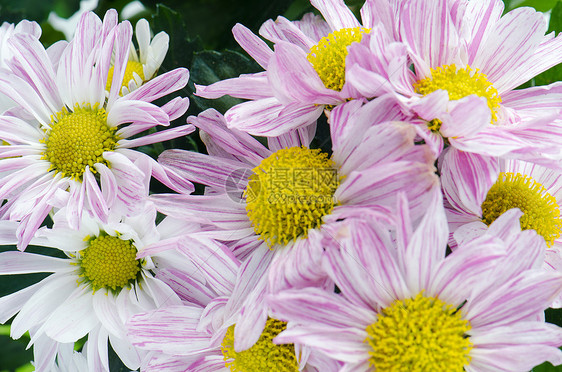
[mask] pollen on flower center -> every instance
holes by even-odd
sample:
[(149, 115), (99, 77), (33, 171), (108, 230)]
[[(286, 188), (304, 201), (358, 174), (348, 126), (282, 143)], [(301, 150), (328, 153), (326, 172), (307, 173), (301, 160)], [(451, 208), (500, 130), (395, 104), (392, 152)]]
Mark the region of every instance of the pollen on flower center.
[(95, 172), (93, 165), (97, 163), (108, 164), (102, 156), (103, 152), (114, 150), (118, 139), (115, 134), (116, 128), (107, 126), (107, 112), (96, 105), (92, 108), (88, 105), (81, 107), (76, 105), (72, 112), (64, 108), (52, 118), (51, 129), (46, 131), (45, 137), (41, 142), (45, 143), (45, 150), (41, 158), (50, 162), (50, 169), (61, 173), (63, 177), (68, 177), (81, 181), (86, 166), (90, 166), (90, 171)]
[(141, 268), (140, 261), (136, 259), (137, 250), (130, 240), (123, 240), (118, 237), (103, 234), (90, 240), (89, 245), (86, 249), (80, 252), (81, 259), (80, 264), (82, 271), (81, 275), (92, 284), (94, 290), (105, 288), (115, 290), (119, 290), (135, 280)]
[(539, 235), (543, 236), (548, 246), (552, 246), (554, 240), (560, 237), (562, 230), (562, 221), (560, 217), (560, 208), (555, 198), (547, 192), (546, 188), (529, 176), (518, 173), (501, 172), (497, 181), (489, 190), (485, 200), (482, 204), (482, 216), (483, 222), (489, 225), (499, 217), (503, 213), (512, 208), (519, 208), (524, 214), (519, 218), (522, 230), (531, 229), (535, 230)]
[(473, 70), (468, 66), (464, 68), (457, 68), (455, 64), (451, 64), (431, 69), (431, 76), (420, 80), (413, 85), (416, 92), (425, 96), (437, 90), (447, 90), (450, 100), (458, 100), (470, 95), (475, 94), (481, 97), (485, 97), (492, 116), (492, 123), (497, 122), (497, 112), (502, 101), (498, 92), (488, 80), (486, 75), (477, 70)]
[(339, 184), (339, 179), (332, 160), (318, 149), (311, 149), (304, 147), (294, 147), (279, 150), (265, 159), (254, 169), (245, 192), (247, 214), (254, 227), (255, 232), (271, 246), (277, 243), (285, 244), (301, 236), (306, 237), (309, 229), (321, 226), (323, 216), (330, 214), (334, 206), (334, 193)]
[(470, 361), (469, 353), (472, 348), (472, 344), (466, 333), (472, 328), (468, 321), (463, 319), (460, 310), (436, 298), (423, 296), (420, 292), (416, 297), (395, 302), (381, 311), (376, 322), (367, 326), (366, 331), (368, 335), (365, 341), (373, 349), (369, 351), (370, 363), (376, 371), (463, 371), (463, 366), (467, 365)]
[[(136, 73), (140, 78), (143, 82), (145, 78), (144, 73), (143, 66), (140, 62), (129, 60), (126, 66), (124, 77), (120, 88), (124, 87), (128, 87), (128, 84), (134, 77), (133, 73)], [(105, 90), (109, 91), (110, 90), (114, 72), (114, 66), (111, 66), (108, 73), (108, 77)]]
[(346, 28), (335, 31), (321, 39), (316, 45), (311, 48), (307, 58), (312, 65), (326, 87), (333, 90), (341, 91), (345, 82), (345, 62), (348, 52), (347, 47), (353, 43), (361, 41), (363, 35), (371, 31), (366, 28), (357, 27), (353, 28)]
[(266, 371), (295, 372), (299, 370), (296, 358), (294, 344), (288, 344), (277, 345), (272, 342), (273, 338), (286, 329), (286, 322), (271, 318), (269, 318), (261, 335), (257, 342), (249, 349), (239, 352), (234, 351), (234, 329), (235, 325), (230, 326), (223, 340), (221, 347), (226, 366), (233, 372)]

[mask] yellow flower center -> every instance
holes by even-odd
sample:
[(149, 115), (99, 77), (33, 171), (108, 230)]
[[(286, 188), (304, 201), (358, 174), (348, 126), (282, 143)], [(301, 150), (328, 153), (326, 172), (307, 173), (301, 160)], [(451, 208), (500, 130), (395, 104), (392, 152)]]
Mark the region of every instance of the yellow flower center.
[(81, 107), (76, 105), (72, 113), (65, 108), (52, 117), (51, 129), (46, 131), (45, 137), (40, 141), (45, 143), (46, 148), (41, 159), (48, 160), (51, 164), (50, 169), (61, 173), (63, 177), (70, 177), (80, 182), (86, 166), (90, 165), (90, 170), (95, 173), (94, 164), (101, 163), (108, 165), (102, 155), (104, 151), (114, 151), (118, 139), (115, 133), (117, 128), (107, 126), (107, 112), (96, 105), (92, 108), (88, 105)]
[(312, 47), (307, 57), (308, 60), (312, 65), (326, 87), (333, 90), (341, 91), (345, 82), (345, 63), (348, 52), (347, 47), (353, 43), (361, 41), (363, 35), (370, 32), (370, 29), (356, 27), (354, 28), (346, 28), (335, 31), (321, 39), (318, 44)]
[(502, 214), (506, 211), (512, 208), (519, 208), (524, 214), (519, 218), (522, 230), (531, 229), (535, 230), (539, 235), (543, 236), (548, 246), (552, 246), (553, 242), (561, 236), (562, 222), (560, 215), (560, 208), (555, 198), (547, 192), (546, 188), (531, 177), (519, 173), (501, 172), (497, 181), (489, 190), (485, 200), (482, 204), (482, 218), (483, 222), (489, 225), (493, 222)]
[(80, 264), (82, 271), (81, 275), (85, 278), (92, 284), (94, 291), (103, 288), (115, 290), (119, 290), (135, 280), (141, 268), (141, 263), (136, 258), (137, 251), (131, 240), (123, 240), (118, 237), (103, 234), (90, 240), (87, 248), (80, 252), (81, 259)]
[(426, 297), (420, 292), (415, 298), (396, 301), (391, 305), (383, 309), (379, 315), (377, 321), (366, 328), (368, 336), (365, 342), (373, 349), (369, 352), (370, 356), (370, 363), (376, 371), (463, 371), (463, 367), (470, 362), (469, 352), (473, 347), (466, 333), (472, 328), (468, 321), (463, 319), (460, 310), (433, 297)]
[(233, 372), (268, 371), (291, 372), (295, 372), (299, 370), (296, 358), (294, 344), (288, 344), (277, 345), (272, 342), (273, 338), (286, 329), (286, 322), (270, 318), (266, 322), (265, 327), (258, 341), (250, 348), (241, 352), (234, 351), (234, 324), (229, 328), (223, 340), (221, 347), (226, 366)]
[[(141, 63), (134, 61), (128, 61), (125, 72), (123, 80), (120, 88), (124, 87), (128, 87), (128, 83), (133, 79), (134, 79), (133, 74), (134, 73), (138, 74), (140, 78), (144, 81), (145, 77), (144, 78), (143, 66)], [(109, 91), (110, 90), (114, 72), (114, 66), (111, 66), (108, 73), (108, 77), (105, 90)]]
[(255, 232), (271, 246), (277, 243), (285, 244), (301, 236), (306, 237), (310, 229), (320, 226), (324, 216), (330, 214), (334, 206), (334, 193), (339, 184), (339, 179), (332, 160), (318, 149), (313, 150), (305, 147), (294, 147), (279, 150), (265, 159), (254, 169), (245, 192), (247, 214), (254, 227)]
[(413, 85), (416, 92), (425, 96), (437, 90), (447, 90), (450, 100), (458, 100), (470, 95), (475, 94), (481, 97), (485, 97), (492, 116), (492, 123), (497, 122), (497, 112), (502, 101), (498, 92), (488, 80), (486, 75), (477, 70), (472, 70), (469, 65), (465, 68), (458, 68), (453, 64), (431, 69), (431, 76), (420, 80)]

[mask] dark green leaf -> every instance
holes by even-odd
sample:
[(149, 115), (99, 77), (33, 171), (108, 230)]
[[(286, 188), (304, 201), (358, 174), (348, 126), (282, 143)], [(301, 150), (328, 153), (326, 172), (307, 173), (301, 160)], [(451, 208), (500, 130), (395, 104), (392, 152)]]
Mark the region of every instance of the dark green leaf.
[[(236, 77), (243, 74), (258, 72), (262, 70), (256, 62), (245, 55), (235, 51), (227, 50), (222, 52), (212, 51), (205, 51), (196, 53), (190, 70), (192, 80), (195, 84), (208, 85), (220, 80)], [(236, 104), (241, 103), (242, 100), (228, 96), (213, 100), (209, 100), (194, 96), (191, 98), (197, 105), (202, 110), (212, 107), (223, 113), (229, 108)]]
[(558, 33), (562, 31), (562, 1), (558, 0), (558, 1), (552, 10), (550, 17), (549, 25), (547, 33), (554, 31), (555, 31), (557, 35)]
[(545, 318), (546, 322), (552, 323), (558, 325), (558, 326), (562, 326), (562, 308), (557, 309), (549, 308), (545, 310)]
[(533, 368), (532, 372), (561, 372), (562, 370), (562, 366), (554, 366), (548, 362), (546, 362), (542, 364)]
[[(292, 2), (292, 0), (273, 0), (269, 1), (257, 0), (236, 1), (228, 0), (168, 0), (164, 4), (180, 14), (186, 26), (184, 31), (191, 35), (199, 35), (206, 49), (216, 49), (233, 48), (237, 46), (231, 32), (232, 27), (237, 23), (241, 23), (253, 30), (257, 30), (265, 20), (276, 17), (284, 12)], [(147, 6), (154, 9), (161, 0), (146, 0), (142, 2)]]
[(512, 0), (503, 2), (506, 3), (506, 11), (512, 10), (513, 8), (524, 7), (533, 7), (538, 11), (545, 12), (553, 8), (558, 0), (525, 0), (521, 2)]
[(9, 371), (15, 371), (17, 368), (27, 364), (33, 359), (33, 353), (32, 349), (26, 350), (26, 346), (30, 339), (25, 338), (15, 341), (8, 336), (0, 335), (0, 359), (1, 363), (0, 368), (0, 372)]
[[(562, 80), (562, 64), (559, 64), (542, 73), (538, 75), (533, 79), (533, 83), (528, 85), (537, 85), (537, 86), (550, 84), (554, 82)], [(548, 29), (548, 32), (556, 31), (556, 35), (557, 34), (562, 31), (562, 1), (558, 0), (554, 8), (551, 13), (550, 21)]]
[(154, 33), (162, 31), (166, 32), (170, 37), (169, 49), (165, 60), (161, 68), (162, 73), (182, 66), (186, 67), (191, 65), (194, 52), (202, 50), (201, 42), (199, 38), (190, 39), (188, 33), (186, 32), (187, 28), (184, 19), (181, 14), (162, 4), (156, 5), (156, 13), (152, 16), (151, 27)]

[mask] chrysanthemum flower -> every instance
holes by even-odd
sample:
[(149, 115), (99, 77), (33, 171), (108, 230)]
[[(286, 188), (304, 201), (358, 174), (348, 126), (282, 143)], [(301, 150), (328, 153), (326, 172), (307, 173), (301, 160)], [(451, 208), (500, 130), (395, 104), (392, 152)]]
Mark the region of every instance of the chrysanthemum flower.
[(266, 43), (242, 25), (238, 24), (233, 28), (234, 37), (245, 51), (259, 63), (266, 71), (217, 82), (209, 86), (197, 86), (197, 95), (207, 98), (218, 98), (225, 94), (250, 100), (233, 107), (226, 112), (225, 116), (228, 126), (254, 135), (275, 136), (312, 124), (321, 116), (325, 108), (331, 108), (357, 97), (356, 91), (346, 82), (346, 63), (347, 47), (370, 32), (370, 28), (380, 23), (393, 30), (395, 21), (391, 7), (386, 1), (379, 2), (367, 0), (361, 10), (361, 24), (342, 0), (312, 0), (311, 4), (319, 10), (325, 21), (311, 14), (306, 15), (301, 21), (292, 22), (281, 16), (275, 21), (271, 20), (264, 23), (260, 29), (260, 34), (274, 44), (274, 53)]
[[(337, 372), (339, 364), (308, 348), (297, 345), (276, 345), (271, 340), (287, 327), (286, 323), (270, 317), (268, 309), (264, 301), (266, 292), (267, 268), (272, 256), (262, 251), (243, 263), (236, 259), (228, 247), (216, 242), (194, 239), (190, 234), (177, 248), (186, 254), (198, 268), (207, 287), (179, 275), (172, 270), (160, 270), (159, 277), (172, 284), (174, 289), (184, 301), (184, 305), (166, 307), (135, 315), (127, 323), (129, 339), (136, 347), (150, 351), (141, 366), (142, 371), (297, 371)], [(149, 248), (142, 254), (150, 254), (155, 251)], [(155, 247), (158, 252), (161, 247)]]
[(400, 204), (395, 238), (388, 230), (388, 225), (373, 221), (350, 219), (340, 222), (332, 237), (325, 242), (326, 252), (324, 266), (342, 294), (329, 293), (314, 288), (284, 291), (267, 299), (275, 315), (293, 325), (276, 337), (274, 343), (300, 342), (345, 363), (344, 369), (358, 371), (404, 370), (419, 371), (527, 371), (546, 360), (556, 365), (562, 364), (562, 332), (560, 328), (536, 319), (562, 289), (562, 274), (540, 270), (545, 242), (532, 230), (520, 232), (518, 214), (500, 218), (490, 226), (490, 234), (467, 241), (446, 258), (447, 224), (440, 194), (437, 190), (424, 218), (414, 231), (403, 199)]
[[(545, 258), (545, 268), (562, 272), (562, 259), (561, 255), (562, 241), (562, 219), (560, 213), (562, 202), (562, 176), (560, 172), (537, 165), (512, 159), (489, 163), (483, 162), (476, 156), (451, 149), (445, 155), (448, 161), (444, 163), (442, 178), (443, 189), (448, 201), (447, 213), (451, 232), (450, 246), (454, 249), (458, 241), (466, 240), (485, 233), (489, 225), (505, 212), (513, 208), (519, 208), (523, 213), (520, 220), (521, 228), (534, 230), (546, 240), (547, 248)], [(562, 307), (562, 298), (557, 298), (552, 307)]]
[[(168, 34), (162, 31), (156, 35), (151, 39), (151, 31), (147, 20), (143, 18), (138, 21), (135, 27), (135, 34), (138, 46), (138, 50), (132, 42), (131, 43), (128, 61), (126, 66), (120, 94), (125, 95), (141, 86), (145, 82), (149, 81), (155, 76), (163, 61), (168, 50), (169, 42), (169, 38)], [(109, 94), (114, 68), (110, 67), (106, 89), (107, 93)]]
[[(144, 352), (133, 347), (126, 337), (125, 321), (134, 314), (148, 311), (163, 306), (181, 305), (182, 301), (168, 285), (154, 276), (160, 269), (167, 268), (186, 276), (197, 273), (197, 268), (186, 256), (172, 250), (151, 256), (136, 257), (146, 247), (165, 245), (176, 236), (193, 232), (198, 227), (166, 218), (159, 225), (155, 226), (156, 210), (149, 202), (137, 216), (121, 218), (117, 215), (111, 215), (107, 224), (91, 218), (84, 216), (79, 230), (72, 229), (67, 223), (64, 208), (55, 214), (53, 229), (40, 229), (31, 243), (63, 251), (67, 258), (58, 258), (37, 254), (15, 251), (0, 253), (0, 275), (34, 273), (52, 273), (40, 282), (9, 295), (0, 298), (0, 322), (4, 323), (12, 317), (11, 336), (16, 339), (29, 330), (32, 344), (40, 344), (34, 350), (37, 370), (46, 371), (54, 364), (56, 355), (69, 343), (74, 343), (87, 335), (87, 342), (84, 349), (89, 371), (109, 371), (108, 358), (108, 342), (125, 365), (133, 370), (138, 368)], [(15, 239), (15, 223), (11, 221), (0, 221), (2, 229), (2, 244), (12, 244)], [(12, 234), (12, 241), (7, 237), (10, 230)], [(196, 282), (197, 274), (191, 279)]]
[[(380, 54), (379, 36), (349, 47), (347, 80), (365, 97), (379, 96), (381, 90), (394, 93), (406, 111), (423, 120), (417, 121), (419, 133), (439, 151), (443, 148), (443, 138), (459, 150), (493, 156), (501, 156), (515, 153), (530, 160), (541, 151), (544, 163), (546, 156), (559, 157), (559, 149), (562, 144), (562, 132), (558, 112), (562, 106), (560, 98), (562, 86), (559, 82), (548, 86), (514, 90), (518, 86), (551, 67), (562, 62), (562, 36), (554, 37), (554, 33), (545, 36), (547, 26), (543, 14), (531, 8), (517, 8), (502, 16), (504, 5), (500, 0), (451, 1), (447, 0), (429, 1), (417, 0), (404, 2), (400, 14), (400, 37), (413, 63), (413, 72), (396, 63), (395, 75), (390, 78), (369, 63), (371, 57)], [(405, 49), (395, 48), (394, 57), (404, 56)]]
[(395, 119), (390, 100), (375, 100), (364, 106), (358, 101), (351, 101), (333, 110), (331, 123), (332, 155), (308, 147), (311, 140), (310, 134), (302, 132), (300, 137), (293, 133), (277, 138), (270, 138), (268, 148), (249, 135), (235, 130), (228, 130), (222, 116), (214, 110), (208, 110), (189, 121), (202, 131), (209, 155), (179, 150), (166, 150), (159, 158), (159, 162), (190, 180), (208, 186), (205, 196), (193, 195), (162, 194), (150, 196), (160, 211), (165, 214), (207, 224), (216, 231), (216, 239), (230, 241), (234, 253), (242, 259), (256, 250), (272, 250), (275, 256), (270, 273), (272, 288), (306, 285), (320, 285), (325, 278), (317, 263), (323, 251), (320, 243), (323, 227), (349, 216), (380, 212), (392, 215), (396, 194), (402, 190), (408, 195), (414, 215), (419, 216), (426, 203), (427, 191), (439, 186), (431, 155), (426, 146), (414, 144), (415, 130), (408, 124), (388, 121)]
[[(38, 39), (21, 33), (10, 38), (9, 45), (14, 56), (8, 63), (13, 72), (0, 71), (0, 89), (17, 104), (30, 120), (5, 115), (0, 117), (0, 138), (10, 145), (0, 147), (0, 171), (11, 173), (3, 176), (0, 182), (0, 198), (9, 200), (2, 208), (2, 217), (13, 220), (21, 220), (18, 243), (20, 249), (24, 248), (53, 206), (67, 208), (70, 225), (77, 228), (84, 209), (106, 222), (109, 208), (119, 208), (126, 213), (133, 213), (146, 193), (142, 173), (136, 164), (140, 161), (151, 162), (150, 172), (169, 187), (186, 192), (193, 189), (191, 184), (176, 178), (143, 153), (131, 150), (135, 147), (155, 143), (190, 133), (194, 128), (188, 125), (138, 137), (143, 131), (161, 125), (165, 126), (187, 111), (188, 98), (177, 97), (160, 108), (150, 102), (184, 87), (188, 80), (188, 70), (180, 68), (153, 79), (125, 97), (120, 97), (118, 81), (122, 81), (129, 52), (132, 29), (128, 21), (109, 28), (117, 16), (115, 11), (108, 11), (103, 24), (94, 13), (86, 13), (82, 16), (75, 37), (64, 50), (57, 64), (53, 63)], [(113, 52), (115, 57), (115, 70), (110, 94), (106, 101), (105, 86)]]

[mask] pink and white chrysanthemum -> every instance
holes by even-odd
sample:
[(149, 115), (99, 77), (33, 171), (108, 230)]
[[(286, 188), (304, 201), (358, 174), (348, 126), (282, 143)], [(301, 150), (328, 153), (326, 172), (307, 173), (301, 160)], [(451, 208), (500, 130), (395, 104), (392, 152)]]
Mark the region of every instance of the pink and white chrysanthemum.
[(294, 286), (323, 285), (325, 278), (318, 261), (322, 255), (321, 241), (324, 227), (346, 217), (379, 212), (392, 216), (397, 192), (406, 193), (415, 216), (419, 216), (427, 203), (428, 191), (439, 186), (430, 152), (425, 145), (414, 145), (415, 130), (407, 123), (393, 122), (395, 113), (390, 100), (379, 99), (364, 105), (358, 100), (349, 102), (334, 109), (331, 114), (332, 155), (309, 147), (313, 134), (302, 131), (268, 139), (268, 148), (247, 133), (227, 129), (223, 116), (212, 109), (188, 120), (200, 129), (209, 155), (181, 150), (166, 150), (159, 158), (159, 162), (187, 179), (207, 186), (206, 195), (159, 194), (150, 196), (161, 212), (179, 218), (198, 221), (208, 225), (216, 231), (215, 239), (228, 241), (236, 256), (243, 260), (256, 251), (265, 250), (275, 255), (270, 271), (271, 290)]
[[(198, 268), (207, 287), (174, 270), (160, 270), (158, 277), (171, 285), (185, 304), (157, 309), (132, 316), (127, 324), (129, 339), (135, 347), (149, 351), (141, 366), (143, 371), (244, 371), (268, 370), (273, 371), (337, 371), (340, 364), (308, 348), (297, 345), (276, 345), (270, 341), (286, 327), (287, 323), (271, 318), (265, 302), (267, 279), (267, 268), (272, 257), (264, 251), (254, 255), (242, 264), (225, 245), (189, 235), (184, 238), (177, 248), (189, 257)], [(155, 246), (145, 250), (143, 254), (158, 253), (163, 248)]]
[[(132, 315), (167, 306), (181, 305), (182, 301), (169, 285), (154, 276), (162, 269), (173, 270), (196, 282), (199, 277), (197, 267), (184, 255), (172, 250), (141, 258), (136, 257), (144, 248), (165, 245), (178, 235), (196, 232), (198, 226), (167, 218), (155, 226), (156, 211), (151, 203), (146, 203), (144, 208), (137, 216), (121, 218), (117, 215), (110, 215), (107, 224), (84, 215), (79, 231), (71, 228), (66, 221), (66, 212), (63, 208), (54, 215), (54, 224), (52, 229), (41, 228), (33, 240), (33, 244), (55, 249), (67, 257), (61, 258), (16, 251), (0, 252), (0, 275), (39, 273), (53, 273), (41, 281), (12, 294), (0, 298), (0, 322), (4, 323), (12, 317), (11, 335), (15, 340), (29, 330), (34, 347), (35, 365), (38, 371), (48, 371), (64, 349), (87, 335), (87, 341), (83, 350), (90, 371), (109, 371), (108, 356), (108, 342), (125, 365), (134, 370), (140, 366), (144, 351), (135, 348), (127, 339), (125, 323)], [(15, 240), (15, 221), (0, 221), (2, 244), (13, 244)]]
[[(532, 229), (545, 239), (547, 246), (545, 257), (545, 269), (562, 272), (562, 259), (561, 255), (562, 241), (562, 221), (559, 208), (562, 204), (562, 174), (558, 171), (527, 162), (515, 160), (500, 160), (494, 163), (478, 162), (479, 158), (472, 154), (459, 152), (455, 154), (447, 152), (444, 157), (451, 159), (444, 164), (442, 175), (442, 186), (448, 201), (446, 210), (448, 217), (451, 236), (450, 246), (454, 249), (458, 242), (484, 234), (490, 224), (507, 211), (513, 208), (518, 208), (524, 213), (520, 220), (522, 229)], [(557, 298), (552, 307), (562, 307), (562, 298)]]
[(544, 254), (544, 241), (533, 231), (520, 231), (517, 213), (501, 217), (490, 226), (489, 233), (466, 242), (446, 257), (448, 230), (441, 194), (437, 190), (424, 218), (414, 231), (404, 198), (400, 201), (395, 237), (388, 231), (388, 225), (372, 220), (349, 219), (338, 224), (333, 236), (326, 240), (325, 268), (340, 290), (341, 294), (329, 293), (313, 288), (285, 291), (267, 297), (274, 315), (294, 325), (278, 335), (274, 342), (300, 342), (345, 363), (344, 371), (375, 371), (396, 369), (418, 371), (527, 371), (546, 360), (556, 365), (562, 364), (562, 329), (538, 318), (562, 289), (562, 274), (540, 270)]
[[(84, 210), (106, 222), (110, 208), (118, 208), (128, 215), (135, 212), (146, 192), (142, 173), (135, 163), (146, 161), (151, 163), (150, 173), (173, 189), (186, 192), (193, 189), (191, 184), (175, 177), (172, 172), (167, 172), (148, 156), (131, 148), (163, 141), (190, 133), (195, 128), (187, 125), (142, 136), (137, 136), (147, 129), (167, 125), (187, 111), (188, 98), (177, 97), (161, 107), (149, 102), (185, 87), (189, 75), (187, 69), (179, 68), (157, 77), (125, 97), (120, 97), (118, 81), (122, 81), (131, 43), (132, 27), (128, 22), (116, 23), (117, 13), (109, 10), (102, 22), (93, 12), (85, 13), (81, 18), (75, 37), (62, 52), (60, 60), (52, 61), (40, 42), (30, 35), (16, 34), (8, 42), (14, 57), (7, 63), (12, 72), (0, 71), (0, 89), (16, 103), (24, 114), (33, 119), (25, 120), (20, 116), (0, 116), (0, 139), (10, 145), (0, 147), (0, 171), (4, 174), (0, 183), (0, 197), (8, 201), (2, 208), (2, 218), (20, 221), (18, 248), (24, 249), (53, 206), (66, 208), (70, 225), (77, 228)], [(110, 94), (106, 100), (105, 89), (112, 53), (115, 57), (115, 69)]]
[[(128, 60), (120, 93), (123, 96), (136, 89), (146, 82), (155, 77), (157, 72), (165, 58), (169, 45), (169, 38), (168, 34), (162, 31), (153, 37), (147, 20), (143, 18), (138, 21), (135, 27), (135, 34), (138, 47), (138, 52), (135, 45), (131, 43)], [(110, 70), (110, 79), (108, 79), (107, 93), (109, 94), (110, 81), (113, 70)]]
[(361, 23), (342, 0), (311, 0), (311, 4), (319, 10), (325, 21), (311, 14), (305, 15), (301, 21), (290, 21), (280, 15), (275, 21), (269, 20), (260, 27), (260, 35), (274, 44), (274, 52), (265, 42), (239, 23), (233, 29), (234, 37), (245, 51), (264, 68), (264, 72), (246, 75), (217, 82), (209, 86), (197, 86), (196, 95), (207, 98), (217, 98), (227, 94), (231, 96), (251, 100), (230, 108), (225, 114), (228, 127), (246, 132), (254, 135), (275, 136), (314, 124), (326, 108), (331, 108), (358, 96), (357, 92), (346, 82), (346, 63), (347, 47), (358, 41), (375, 26), (379, 24), (389, 30), (390, 35), (395, 35), (395, 20), (394, 11), (387, 1), (367, 0), (361, 10)]
[[(547, 157), (560, 158), (559, 148), (562, 144), (562, 125), (558, 119), (561, 107), (562, 83), (517, 90), (513, 89), (562, 61), (562, 36), (546, 35), (547, 25), (543, 14), (527, 7), (515, 9), (502, 16), (504, 5), (501, 0), (442, 0), (434, 1), (416, 0), (403, 3), (399, 13), (400, 27), (400, 40), (406, 47), (392, 50), (396, 62), (395, 75), (390, 77), (380, 71), (379, 65), (371, 65), (371, 59), (380, 53), (380, 35), (375, 35), (349, 47), (348, 64), (349, 68), (347, 79), (364, 97), (380, 96), (381, 91), (393, 92), (408, 113), (422, 119), (417, 122), (419, 134), (439, 153), (445, 137), (451, 146), (464, 151), (493, 156), (515, 155), (528, 160), (548, 162)], [(414, 72), (403, 68), (403, 60), (407, 55), (413, 63)]]

